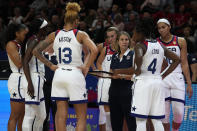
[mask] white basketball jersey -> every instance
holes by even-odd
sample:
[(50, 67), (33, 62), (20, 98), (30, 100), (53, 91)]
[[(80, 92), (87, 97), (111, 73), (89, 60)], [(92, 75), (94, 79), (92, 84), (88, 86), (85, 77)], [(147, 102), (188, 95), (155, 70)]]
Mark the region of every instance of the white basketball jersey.
[(109, 45), (107, 46), (106, 47), (106, 53), (105, 58), (102, 63), (102, 67), (103, 71), (110, 71), (110, 67), (112, 56), (115, 52), (114, 49), (113, 51)]
[[(12, 72), (17, 73), (15, 72), (22, 73), (23, 73), (23, 68), (18, 68), (14, 63), (9, 56), (8, 54), (8, 56), (9, 64), (12, 71)], [(19, 43), (15, 40), (11, 42), (13, 42), (13, 45), (15, 43), (17, 45), (19, 54), (21, 58), (21, 47)]]
[(159, 42), (158, 43), (155, 39), (155, 41), (145, 41), (144, 44), (146, 45), (147, 49), (146, 53), (144, 54), (141, 68), (141, 74), (135, 78), (148, 77), (161, 78), (161, 75), (160, 74), (163, 61), (164, 55), (164, 51), (162, 47)]
[[(29, 62), (29, 69), (31, 73), (45, 73), (45, 71), (44, 64), (38, 59), (33, 55), (30, 61)], [(38, 41), (37, 37), (35, 35), (30, 38), (32, 39), (37, 39), (37, 41)]]
[(76, 35), (78, 30), (74, 29), (75, 30), (66, 31), (63, 29), (64, 30), (59, 30), (56, 34), (56, 36), (54, 42), (53, 48), (55, 53), (57, 57), (58, 67), (67, 67), (71, 66), (74, 67), (81, 66), (83, 64), (82, 57), (82, 44), (80, 44), (77, 40), (75, 35)]
[[(180, 48), (178, 42), (178, 37), (177, 36), (173, 36), (172, 40), (171, 41), (167, 43), (163, 42), (160, 38), (157, 38), (158, 41), (165, 46), (170, 50), (176, 54), (180, 59)], [(175, 72), (182, 73), (182, 71), (181, 64), (177, 64), (179, 65), (172, 71)], [(172, 60), (168, 59), (167, 58), (168, 64), (168, 69), (169, 67), (172, 63)]]

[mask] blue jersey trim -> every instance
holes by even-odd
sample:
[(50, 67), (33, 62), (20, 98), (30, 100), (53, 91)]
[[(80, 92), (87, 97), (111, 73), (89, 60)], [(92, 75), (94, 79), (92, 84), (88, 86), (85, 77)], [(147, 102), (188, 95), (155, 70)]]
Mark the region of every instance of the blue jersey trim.
[(161, 119), (165, 118), (165, 115), (158, 116), (144, 115), (139, 114), (131, 113), (131, 117), (132, 116), (140, 118), (144, 118), (157, 119)]
[(67, 97), (51, 97), (51, 100), (57, 100), (64, 101), (68, 101), (70, 99)]
[(35, 56), (36, 66), (36, 71), (39, 72), (38, 67), (38, 62), (36, 57)]
[(77, 104), (84, 103), (88, 103), (88, 100), (79, 100), (77, 101), (69, 101), (70, 104)]
[(18, 85), (18, 92), (21, 99), (23, 99), (20, 92), (20, 86), (21, 80), (21, 76), (19, 76)]
[(38, 95), (38, 99), (39, 101), (39, 97), (40, 85), (40, 76), (38, 76), (38, 93), (37, 97)]
[(167, 100), (173, 101), (180, 102), (184, 104), (185, 106), (185, 100), (183, 100), (176, 98), (169, 97), (165, 98), (165, 101), (169, 101)]
[(24, 97), (23, 99), (18, 99), (10, 98), (10, 101), (17, 102), (25, 102), (25, 101)]

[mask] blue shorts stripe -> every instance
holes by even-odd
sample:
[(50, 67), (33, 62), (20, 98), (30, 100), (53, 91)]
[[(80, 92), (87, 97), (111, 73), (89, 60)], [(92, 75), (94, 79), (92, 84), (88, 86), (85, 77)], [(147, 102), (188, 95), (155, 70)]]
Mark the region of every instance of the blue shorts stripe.
[(185, 106), (185, 100), (183, 100), (176, 98), (169, 97), (165, 98), (165, 101), (169, 101), (167, 100), (173, 101), (180, 102), (184, 104)]
[(20, 88), (21, 80), (21, 76), (19, 76), (18, 85), (18, 92), (21, 99), (23, 99), (20, 92)]
[(165, 115), (158, 116), (144, 115), (139, 114), (131, 113), (131, 117), (132, 116), (140, 118), (144, 118), (157, 119), (161, 119), (165, 118)]
[(51, 100), (57, 100), (64, 101), (68, 101), (70, 99), (67, 97), (51, 97)]
[(87, 100), (79, 100), (77, 101), (69, 101), (70, 104), (75, 104), (86, 103), (89, 101)]
[(24, 97), (23, 99), (16, 99), (10, 98), (10, 101), (17, 102), (24, 102), (25, 101)]

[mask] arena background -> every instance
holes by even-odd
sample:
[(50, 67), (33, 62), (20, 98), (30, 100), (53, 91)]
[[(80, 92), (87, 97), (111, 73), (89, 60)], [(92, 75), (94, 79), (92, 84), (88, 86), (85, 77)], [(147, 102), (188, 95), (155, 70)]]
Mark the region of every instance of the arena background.
[[(78, 29), (86, 31), (95, 43), (99, 43), (104, 41), (104, 33), (109, 26), (115, 26), (121, 30), (127, 31), (131, 35), (136, 23), (137, 19), (144, 17), (149, 17), (153, 18), (155, 22), (160, 18), (168, 18), (171, 23), (172, 30), (172, 34), (184, 37), (187, 42), (188, 53), (190, 54), (197, 53), (197, 0), (0, 0), (0, 131), (7, 131), (7, 124), (10, 112), (10, 104), (9, 99), (10, 99), (7, 87), (7, 82), (10, 72), (7, 56), (4, 46), (5, 38), (5, 32), (9, 23), (13, 23), (12, 18), (20, 14), (24, 19), (20, 22), (28, 25), (34, 17), (41, 17), (46, 19), (49, 23), (50, 31), (54, 31), (58, 29), (62, 29), (64, 16), (65, 6), (67, 2), (72, 1), (78, 2), (82, 8), (80, 15), (80, 23)], [(96, 103), (97, 93), (96, 83), (98, 79), (88, 76), (87, 79), (89, 106), (87, 118), (87, 127), (88, 131), (93, 130), (98, 130), (98, 111)], [(185, 113), (183, 122), (180, 131), (197, 131), (197, 83), (193, 84), (194, 93), (192, 99), (190, 100), (186, 97)], [(75, 114), (71, 107), (68, 122), (69, 131), (74, 131), (75, 123)], [(186, 35), (184, 31), (188, 26), (190, 30), (189, 34)], [(50, 129), (53, 130), (53, 126), (51, 123)], [(192, 43), (191, 39), (195, 39), (195, 42)], [(157, 38), (159, 32), (155, 32)]]
[[(196, 131), (197, 127), (197, 83), (193, 84), (192, 85), (194, 92), (193, 97), (189, 100), (187, 96), (186, 97), (186, 101), (184, 118), (183, 122), (181, 126), (180, 131)], [(7, 129), (7, 124), (9, 117), (10, 113), (9, 94), (7, 86), (7, 80), (0, 80), (0, 130), (2, 131), (6, 131)], [(99, 112), (97, 106), (94, 106), (97, 104), (92, 104), (91, 107), (88, 108), (87, 119), (87, 131), (98, 131), (98, 120)], [(87, 88), (89, 92), (89, 99), (90, 103), (92, 103), (96, 102), (96, 93), (97, 89), (96, 87), (97, 79), (94, 77), (88, 76), (87, 79)], [(76, 116), (74, 111), (73, 108), (70, 108), (68, 117), (67, 126), (68, 131), (73, 131), (75, 130), (76, 122)], [(50, 126), (50, 131), (54, 131), (53, 130), (52, 120)]]

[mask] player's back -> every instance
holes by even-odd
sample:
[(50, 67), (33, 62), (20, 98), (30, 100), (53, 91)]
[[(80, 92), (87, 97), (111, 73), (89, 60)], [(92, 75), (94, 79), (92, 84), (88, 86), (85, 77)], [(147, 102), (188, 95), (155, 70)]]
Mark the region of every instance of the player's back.
[(82, 44), (79, 43), (76, 37), (78, 30), (74, 29), (74, 30), (65, 31), (64, 29), (59, 31), (56, 34), (53, 47), (55, 53), (57, 57), (58, 66), (61, 67), (74, 67), (81, 66), (83, 64), (82, 59)]
[[(12, 72), (17, 73), (23, 73), (23, 68), (18, 68), (14, 63), (9, 56), (8, 54), (8, 59), (10, 67), (10, 70), (11, 68)], [(21, 47), (19, 43), (15, 40), (12, 41), (14, 45), (15, 43), (18, 49), (19, 54), (21, 57)]]
[(160, 43), (155, 40), (149, 41), (151, 40), (147, 40), (143, 43), (145, 44), (147, 49), (145, 55), (144, 53), (141, 69), (141, 74), (135, 78), (141, 78), (145, 77), (148, 78), (146, 77), (152, 78), (150, 77), (157, 78), (161, 78), (161, 75), (160, 74), (163, 61), (164, 55), (164, 50), (160, 44)]
[[(169, 42), (168, 43), (164, 42), (159, 38), (157, 38), (157, 41), (161, 42), (159, 43), (162, 44), (168, 48), (170, 50), (180, 57), (180, 48), (178, 42), (178, 37), (177, 36), (173, 36), (172, 40)], [(174, 72), (182, 72), (181, 65), (180, 63), (175, 69), (175, 70), (172, 71)], [(172, 63), (172, 60), (168, 59), (167, 58), (168, 65), (168, 69), (169, 67)]]

